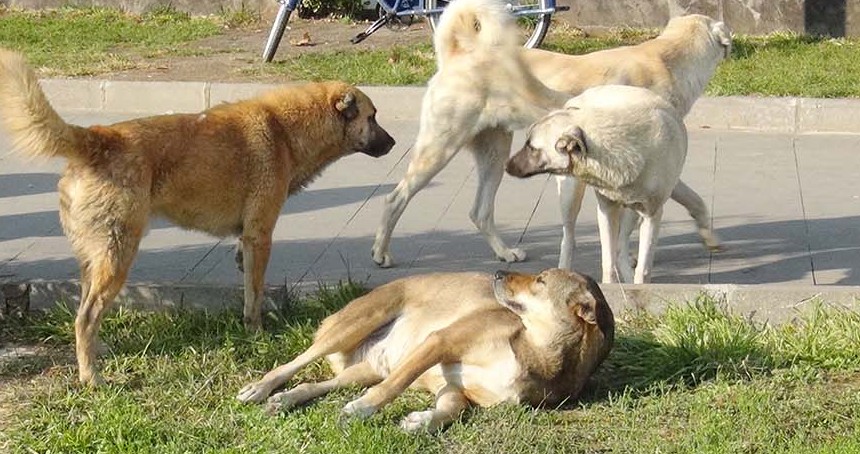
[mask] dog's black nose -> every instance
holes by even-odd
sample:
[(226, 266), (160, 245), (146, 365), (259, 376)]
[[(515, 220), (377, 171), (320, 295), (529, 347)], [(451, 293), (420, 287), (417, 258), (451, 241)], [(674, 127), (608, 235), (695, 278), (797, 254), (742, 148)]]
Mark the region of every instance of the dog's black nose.
[(494, 279), (497, 280), (503, 280), (508, 274), (508, 272), (502, 270), (498, 270), (494, 275)]

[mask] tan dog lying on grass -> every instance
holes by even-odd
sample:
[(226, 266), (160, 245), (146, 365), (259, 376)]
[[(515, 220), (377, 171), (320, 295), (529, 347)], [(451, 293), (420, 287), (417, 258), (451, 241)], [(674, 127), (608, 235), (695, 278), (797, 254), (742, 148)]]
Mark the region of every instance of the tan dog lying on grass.
[[(614, 337), (614, 317), (598, 285), (591, 278), (566, 270), (552, 269), (533, 275), (498, 271), (494, 276), (476, 273), (441, 273), (409, 277), (386, 284), (357, 299), (323, 321), (311, 346), (290, 362), (275, 369), (240, 391), (238, 399), (245, 402), (261, 402), (268, 398), (269, 411), (288, 410), (341, 387), (353, 385), (372, 387), (361, 397), (347, 404), (342, 411), (351, 416), (368, 417), (412, 385), (436, 394), (435, 409), (410, 413), (400, 424), (406, 431), (437, 430), (455, 420), (469, 405), (488, 406), (504, 402), (553, 405), (578, 396), (589, 377), (610, 352)], [(287, 391), (268, 396), (306, 366), (325, 355), (337, 376), (319, 383), (302, 383)]]
[(376, 109), (369, 98), (356, 88), (340, 82), (308, 84), (279, 89), (251, 100), (218, 106), (197, 114), (167, 115), (137, 119), (106, 126), (81, 127), (65, 123), (46, 100), (35, 75), (19, 54), (0, 49), (0, 115), (16, 149), (27, 156), (67, 159), (67, 165), (59, 183), (60, 219), (80, 263), (82, 295), (75, 323), (77, 357), (81, 382), (93, 385), (102, 381), (95, 366), (97, 334), (105, 309), (109, 308), (125, 281), (151, 217), (162, 216), (183, 227), (203, 231), (219, 237), (239, 236), (242, 242), (245, 289), (244, 322), (251, 329), (260, 329), (264, 276), (270, 253), (272, 233), (286, 197), (302, 189), (324, 168), (342, 156), (361, 152), (376, 157), (387, 154), (395, 142), (375, 120)]
[[(598, 200), (603, 282), (616, 282), (615, 273), (619, 273), (621, 282), (645, 283), (650, 281), (651, 268), (664, 206), (678, 183), (687, 152), (687, 132), (680, 114), (666, 100), (647, 89), (628, 86), (608, 85), (589, 89), (566, 103), (564, 109), (552, 112), (529, 128), (526, 145), (507, 162), (507, 173), (522, 178), (543, 173), (572, 176), (594, 187)], [(642, 217), (637, 265), (634, 275), (629, 262), (629, 254), (620, 254), (619, 235), (623, 208), (635, 209)]]

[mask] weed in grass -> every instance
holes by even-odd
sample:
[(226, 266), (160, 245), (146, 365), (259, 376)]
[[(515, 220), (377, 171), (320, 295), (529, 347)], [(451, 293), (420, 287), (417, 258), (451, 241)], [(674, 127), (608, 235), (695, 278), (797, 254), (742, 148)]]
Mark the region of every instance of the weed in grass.
[[(259, 407), (241, 405), (233, 399), (238, 388), (307, 347), (320, 320), (366, 290), (348, 281), (301, 298), (285, 292), (277, 310), (266, 319), (266, 332), (256, 334), (245, 333), (238, 310), (215, 313), (182, 311), (140, 312), (121, 309), (107, 317), (102, 334), (111, 349), (103, 360), (110, 386), (95, 390), (77, 388), (72, 358), (52, 369), (0, 370), (0, 413), (9, 427), (0, 434), (0, 446), (12, 452), (307, 452), (318, 453), (377, 452), (511, 452), (856, 452), (860, 447), (860, 313), (817, 305), (791, 325), (771, 326), (733, 315), (720, 303), (705, 299), (671, 307), (664, 315), (622, 314), (619, 319), (616, 347), (595, 376), (584, 398), (557, 409), (535, 409), (512, 405), (472, 410), (441, 434), (412, 436), (401, 433), (395, 424), (410, 411), (424, 409), (433, 403), (430, 394), (409, 391), (368, 421), (343, 421), (339, 409), (361, 390), (345, 389), (278, 417), (266, 417)], [(47, 349), (70, 349), (72, 312), (60, 307), (43, 314), (15, 320), (0, 319), (0, 334), (20, 344), (35, 344)], [(293, 382), (325, 378), (331, 373), (321, 362), (303, 371)]]
[(234, 8), (226, 6), (222, 6), (218, 15), (221, 22), (225, 28), (234, 29), (248, 28), (260, 25), (261, 21), (261, 17), (260, 12), (249, 6), (243, 1), (238, 8)]

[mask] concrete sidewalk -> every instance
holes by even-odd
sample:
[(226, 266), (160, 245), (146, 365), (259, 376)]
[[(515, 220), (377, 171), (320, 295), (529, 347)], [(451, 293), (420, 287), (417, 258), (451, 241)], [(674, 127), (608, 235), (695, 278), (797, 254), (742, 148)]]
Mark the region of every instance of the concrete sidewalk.
[[(762, 298), (776, 298), (775, 304), (788, 307), (819, 294), (831, 295), (828, 300), (853, 303), (860, 291), (860, 251), (860, 188), (856, 174), (860, 164), (860, 134), (781, 131), (737, 131), (730, 121), (751, 110), (743, 109), (734, 117), (719, 107), (719, 99), (708, 99), (690, 124), (690, 145), (683, 179), (703, 196), (713, 211), (713, 224), (728, 250), (711, 255), (700, 245), (691, 220), (678, 204), (668, 203), (654, 268), (654, 283), (679, 285), (629, 286), (623, 295), (619, 286), (607, 290), (629, 304), (651, 304), (655, 300), (692, 297), (703, 288), (716, 291), (728, 299), (760, 303)], [(395, 231), (391, 247), (397, 267), (381, 270), (370, 261), (370, 249), (383, 206), (383, 198), (404, 174), (412, 141), (416, 135), (420, 94), (404, 98), (402, 93), (380, 87), (368, 90), (380, 109), (380, 122), (399, 142), (387, 157), (349, 156), (332, 166), (304, 192), (284, 205), (274, 236), (273, 251), (266, 278), (272, 286), (300, 287), (351, 278), (377, 284), (410, 274), (447, 270), (538, 270), (556, 265), (560, 240), (558, 202), (553, 178), (504, 179), (497, 198), (496, 219), (508, 244), (519, 244), (528, 251), (529, 261), (510, 265), (498, 262), (468, 218), (477, 183), (471, 156), (459, 156), (411, 203)], [(36, 163), (0, 153), (0, 282), (49, 282), (33, 287), (34, 299), (45, 303), (76, 290), (63, 282), (77, 279), (78, 269), (58, 222), (56, 184), (63, 162)], [(234, 263), (235, 239), (220, 240), (155, 220), (143, 242), (129, 280), (127, 295), (142, 301), (193, 304), (203, 301), (236, 303), (240, 298), (237, 288), (242, 282)], [(594, 197), (589, 192), (578, 225), (577, 270), (599, 276), (599, 250)], [(109, 123), (141, 114), (66, 109), (62, 112), (69, 121), (80, 124)], [(724, 128), (704, 127), (697, 117), (725, 120)], [(234, 86), (231, 96), (242, 96), (260, 87)], [(730, 299), (743, 285), (764, 285)], [(742, 99), (747, 105), (772, 104), (774, 100)], [(645, 291), (644, 303), (628, 299)], [(51, 96), (65, 108), (60, 95)], [(856, 123), (858, 108), (850, 119)]]

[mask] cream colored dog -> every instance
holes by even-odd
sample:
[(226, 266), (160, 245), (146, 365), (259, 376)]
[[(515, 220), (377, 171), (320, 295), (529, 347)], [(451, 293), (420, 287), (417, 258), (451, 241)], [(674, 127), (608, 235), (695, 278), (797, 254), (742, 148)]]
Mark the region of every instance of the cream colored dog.
[[(508, 104), (524, 111), (523, 101), (534, 103), (536, 107), (560, 107), (556, 95), (548, 96), (543, 85), (573, 97), (591, 86), (610, 84), (632, 85), (649, 88), (670, 101), (683, 117), (702, 93), (720, 61), (730, 53), (731, 33), (723, 23), (704, 16), (691, 15), (672, 19), (659, 37), (641, 44), (576, 56), (518, 47), (472, 46), (460, 49), (458, 60), (448, 58), (454, 51), (445, 44), (452, 42), (451, 29), (437, 31), (436, 46), (440, 69), (429, 85), (422, 109), (422, 127), (407, 174), (385, 201), (386, 205), (373, 248), (373, 260), (381, 266), (390, 266), (392, 261), (389, 249), (390, 238), (397, 221), (409, 202), (450, 160), (462, 148), (468, 148), (476, 158), (479, 175), (478, 190), (470, 216), (497, 256), (504, 261), (518, 261), (526, 258), (524, 250), (507, 247), (495, 228), (494, 213), (495, 197), (511, 147), (511, 130), (516, 129), (516, 122), (498, 121), (499, 128), (489, 128), (474, 132), (474, 110), (468, 117), (449, 114), (461, 102), (473, 103), (472, 99), (484, 99), (485, 108), (505, 114)], [(563, 225), (563, 238), (559, 262), (560, 268), (571, 269), (575, 240), (575, 224), (586, 186), (567, 176), (558, 179)], [(704, 243), (710, 248), (718, 248), (720, 242), (711, 232), (707, 207), (697, 193), (680, 181), (671, 196), (685, 207), (695, 220)], [(487, 41), (513, 35), (509, 18), (498, 15), (481, 17), (481, 36)], [(466, 147), (451, 141), (452, 130), (473, 138)], [(541, 83), (532, 82), (532, 76), (518, 74), (525, 66)], [(518, 53), (519, 59), (508, 55), (511, 51)], [(456, 0), (452, 5), (472, 0)], [(504, 22), (490, 24), (490, 19)], [(483, 63), (472, 63), (470, 58)]]
[[(552, 89), (576, 95), (591, 87), (609, 84), (629, 85), (648, 88), (668, 100), (683, 119), (703, 92), (720, 62), (730, 55), (732, 42), (730, 30), (724, 23), (703, 15), (692, 14), (671, 19), (659, 37), (634, 46), (627, 46), (579, 55), (568, 55), (536, 49), (522, 49), (523, 59), (538, 79)], [(560, 250), (559, 267), (571, 269), (575, 244), (575, 225), (585, 191), (585, 184), (567, 175), (557, 178), (563, 226), (563, 238)], [(696, 222), (699, 234), (707, 248), (713, 251), (720, 250), (720, 242), (711, 230), (707, 206), (698, 194), (680, 179), (670, 197), (685, 207)], [(626, 212), (622, 222), (621, 255), (628, 255), (629, 236), (635, 220)]]
[[(552, 112), (531, 127), (525, 146), (507, 163), (507, 173), (520, 178), (542, 173), (573, 176), (593, 187), (598, 198), (603, 282), (615, 282), (615, 271), (623, 282), (645, 283), (649, 281), (664, 203), (668, 200), (679, 180), (687, 152), (686, 128), (678, 111), (663, 98), (649, 90), (632, 86), (608, 85), (589, 89), (567, 102), (564, 109)], [(642, 215), (638, 260), (634, 275), (627, 254), (619, 254), (619, 232), (623, 206), (632, 209)]]
[(276, 389), (313, 361), (326, 356), (337, 376), (321, 383), (305, 383), (267, 398), (269, 412), (286, 411), (341, 387), (353, 385), (372, 386), (363, 396), (347, 404), (342, 411), (351, 416), (368, 417), (412, 385), (436, 394), (435, 409), (412, 412), (400, 424), (406, 431), (436, 430), (455, 420), (470, 404), (488, 406), (504, 402), (553, 405), (578, 396), (591, 374), (610, 352), (614, 337), (614, 317), (598, 285), (591, 278), (567, 270), (549, 269), (535, 276), (499, 271), (493, 276), (476, 273), (441, 273), (409, 277), (386, 284), (357, 299), (323, 321), (311, 346), (290, 362), (275, 369), (240, 391), (238, 399), (245, 402), (262, 402)]
[(405, 176), (385, 200), (385, 208), (372, 251), (373, 261), (386, 268), (392, 264), (389, 248), (391, 233), (411, 198), (420, 190), (462, 149), (472, 151), (477, 163), (479, 182), (472, 218), (498, 257), (505, 261), (519, 261), (525, 258), (524, 251), (506, 247), (495, 228), (493, 211), (495, 195), (504, 172), (504, 163), (510, 151), (510, 131), (524, 128), (554, 109), (560, 108), (570, 96), (548, 89), (529, 72), (522, 59), (514, 19), (498, 0), (455, 0), (444, 10), (434, 37), (434, 44), (437, 60), (437, 72), (429, 82), (422, 104), (419, 129), (410, 163)]

